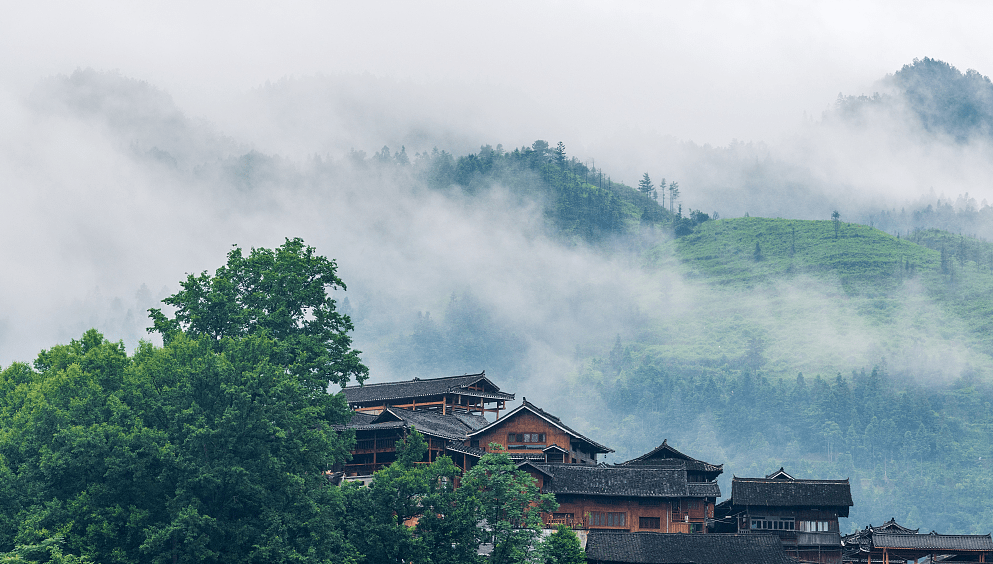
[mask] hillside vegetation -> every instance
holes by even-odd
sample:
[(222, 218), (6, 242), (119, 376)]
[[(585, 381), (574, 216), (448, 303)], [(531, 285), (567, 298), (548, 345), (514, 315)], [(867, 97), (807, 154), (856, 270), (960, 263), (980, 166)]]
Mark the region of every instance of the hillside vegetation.
[(851, 478), (856, 502), (850, 523), (852, 529), (893, 517), (928, 530), (987, 532), (989, 515), (970, 511), (971, 498), (993, 495), (989, 471), (993, 423), (988, 296), (993, 288), (989, 264), (972, 260), (985, 256), (985, 243), (942, 232), (917, 232), (907, 241), (869, 227), (836, 221), (805, 221), (748, 217), (705, 222), (691, 234), (647, 251), (646, 264), (661, 279), (675, 267), (685, 272), (686, 285), (669, 290), (679, 297), (668, 304), (673, 312), (692, 311), (693, 315), (655, 316), (647, 329), (624, 340), (619, 337), (606, 354), (591, 359), (570, 390), (582, 406), (599, 405), (605, 409), (571, 413), (610, 445), (620, 445), (617, 461), (644, 452), (662, 437), (706, 460), (727, 465), (722, 490), (728, 493), (730, 475), (761, 476), (783, 465), (806, 477)]

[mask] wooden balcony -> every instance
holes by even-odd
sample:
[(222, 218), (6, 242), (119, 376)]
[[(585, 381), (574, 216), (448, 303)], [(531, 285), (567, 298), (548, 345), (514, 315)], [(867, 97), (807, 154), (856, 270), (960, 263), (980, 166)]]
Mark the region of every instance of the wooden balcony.
[(796, 538), (796, 544), (799, 546), (828, 546), (840, 548), (841, 544), (840, 534), (837, 532), (798, 532)]
[(357, 453), (364, 452), (378, 451), (381, 452), (392, 452), (396, 450), (395, 445), (397, 439), (393, 438), (388, 439), (367, 439), (357, 440), (353, 452)]

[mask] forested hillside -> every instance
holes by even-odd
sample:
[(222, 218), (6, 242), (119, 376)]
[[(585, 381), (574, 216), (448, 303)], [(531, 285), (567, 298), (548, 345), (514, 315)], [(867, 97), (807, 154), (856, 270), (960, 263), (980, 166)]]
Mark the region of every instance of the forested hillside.
[[(811, 478), (851, 477), (855, 502), (850, 521), (852, 528), (892, 518), (928, 529), (986, 532), (991, 514), (971, 499), (993, 495), (993, 480), (989, 479), (993, 402), (989, 297), (993, 291), (993, 276), (983, 243), (935, 231), (913, 233), (910, 239), (894, 237), (871, 228), (835, 220), (813, 221), (740, 218), (709, 222), (676, 241), (674, 252), (662, 245), (646, 253), (652, 265), (672, 253), (688, 276), (706, 289), (694, 317), (677, 324), (648, 326), (629, 340), (618, 339), (608, 353), (593, 359), (573, 382), (570, 392), (584, 398), (581, 406), (602, 405), (606, 411), (571, 412), (621, 448), (619, 460), (645, 451), (658, 436), (705, 459), (725, 462), (729, 475), (762, 476), (781, 466)], [(868, 340), (874, 343), (873, 358), (861, 368), (848, 368)], [(937, 366), (955, 364), (959, 372), (942, 374)]]

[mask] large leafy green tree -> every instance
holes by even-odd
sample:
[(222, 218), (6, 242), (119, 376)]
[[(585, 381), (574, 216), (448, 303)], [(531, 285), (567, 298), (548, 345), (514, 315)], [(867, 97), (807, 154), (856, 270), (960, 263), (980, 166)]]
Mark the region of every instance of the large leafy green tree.
[(585, 553), (577, 536), (570, 528), (564, 525), (559, 525), (556, 530), (544, 540), (541, 546), (542, 564), (585, 564), (586, 560)]
[[(479, 521), (484, 522), (494, 547), (490, 560), (493, 564), (506, 564), (532, 561), (538, 556), (537, 543), (542, 526), (541, 513), (554, 511), (558, 506), (552, 494), (541, 494), (533, 477), (528, 473), (517, 468), (509, 456), (503, 452), (493, 452), (483, 456), (478, 464), (466, 473), (459, 491), (468, 498), (473, 498), (478, 505)], [(491, 448), (500, 448), (498, 444), (491, 444)]]
[(346, 335), (352, 324), (337, 312), (327, 290), (342, 286), (332, 263), (295, 238), (275, 250), (255, 249), (247, 258), (236, 248), (215, 276), (190, 277), (169, 303), (177, 308), (175, 318), (153, 310), (155, 328), (163, 333), (165, 345), (161, 349), (145, 342), (130, 358), (119, 343), (110, 343), (93, 329), (76, 341), (41, 352), (33, 368), (15, 363), (0, 374), (0, 499), (5, 509), (0, 519), (0, 552), (41, 545), (56, 534), (65, 539), (64, 552), (102, 562), (351, 562), (359, 556), (343, 536), (345, 503), (342, 491), (327, 482), (324, 473), (347, 456), (350, 438), (334, 431), (333, 426), (344, 422), (349, 412), (342, 396), (328, 393), (329, 384), (363, 378), (366, 372)]
[(448, 457), (441, 457), (429, 464), (423, 463), (428, 448), (422, 436), (414, 430), (401, 442), (397, 443), (397, 461), (376, 473), (370, 487), (345, 486), (348, 516), (346, 527), (348, 539), (362, 555), (361, 562), (370, 564), (387, 562), (427, 564), (470, 564), (478, 561), (479, 532), (477, 527), (475, 499), (461, 495), (453, 488), (460, 471)]
[(348, 333), (353, 327), (349, 317), (339, 312), (329, 290), (345, 289), (345, 284), (337, 275), (335, 262), (319, 255), (299, 238), (294, 238), (275, 249), (253, 248), (247, 258), (239, 247), (229, 252), (227, 264), (217, 269), (213, 276), (204, 271), (199, 276), (189, 275), (178, 293), (162, 301), (176, 308), (175, 317), (169, 318), (159, 309), (150, 310), (154, 325), (150, 331), (160, 332), (167, 341), (180, 330), (193, 337), (208, 336), (220, 347), (224, 337), (237, 338), (264, 334), (275, 342), (270, 360), (284, 366), (303, 383), (317, 389), (332, 383), (343, 385), (353, 378), (361, 383), (368, 375), (368, 369), (360, 363), (359, 352), (351, 348), (351, 339)]

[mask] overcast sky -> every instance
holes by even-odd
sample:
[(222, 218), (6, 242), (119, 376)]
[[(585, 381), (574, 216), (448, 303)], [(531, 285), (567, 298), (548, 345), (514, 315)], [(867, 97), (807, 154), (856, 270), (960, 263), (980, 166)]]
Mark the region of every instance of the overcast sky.
[(0, 80), (16, 92), (29, 88), (39, 77), (89, 67), (99, 70), (119, 69), (124, 75), (147, 80), (171, 93), (185, 110), (207, 116), (230, 94), (288, 76), (358, 72), (425, 83), (493, 85), (545, 103), (553, 102), (564, 134), (580, 135), (570, 125), (582, 119), (586, 131), (613, 127), (642, 129), (700, 143), (725, 144), (732, 139), (773, 140), (800, 121), (805, 111), (818, 116), (840, 91), (852, 95), (871, 88), (872, 82), (918, 57), (930, 56), (987, 74), (993, 73), (993, 36), (986, 27), (993, 18), (993, 4), (982, 2), (500, 2), (195, 2), (173, 0), (154, 2), (8, 2), (0, 26)]
[[(931, 57), (993, 75), (993, 35), (983, 28), (993, 19), (993, 3), (607, 2), (210, 2), (163, 2), (5, 2), (0, 20), (0, 209), (5, 219), (0, 256), (0, 364), (29, 359), (40, 349), (97, 326), (114, 339), (131, 337), (106, 319), (135, 317), (173, 290), (184, 273), (217, 267), (231, 244), (271, 246), (298, 234), (340, 260), (349, 280), (368, 281), (366, 291), (397, 292), (393, 280), (410, 280), (410, 293), (441, 302), (430, 307), (437, 315), (450, 293), (471, 287), (511, 322), (543, 323), (534, 304), (503, 304), (501, 294), (469, 276), (490, 272), (471, 262), (478, 259), (495, 270), (486, 276), (508, 288), (505, 264), (517, 265), (522, 288), (535, 279), (581, 291), (638, 285), (635, 271), (523, 237), (532, 215), (494, 205), (497, 213), (475, 217), (433, 201), (413, 202), (385, 192), (354, 208), (349, 194), (316, 195), (312, 209), (282, 200), (264, 213), (240, 215), (230, 204), (180, 180), (165, 178), (121, 148), (129, 144), (83, 122), (28, 110), (22, 101), (41, 79), (87, 67), (143, 80), (172, 96), (181, 112), (210, 121), (238, 147), (299, 157), (319, 152), (338, 158), (351, 147), (372, 152), (427, 123), (424, 141), (455, 152), (487, 143), (519, 146), (540, 139), (565, 142), (570, 155), (591, 159), (614, 179), (634, 184), (646, 169), (680, 181), (687, 205), (731, 216), (764, 211), (730, 202), (726, 187), (743, 182), (708, 159), (721, 151), (681, 150), (673, 139), (723, 147), (733, 140), (778, 142), (794, 133), (806, 114), (818, 118), (839, 94), (871, 93), (874, 82), (916, 58)], [(827, 194), (783, 216), (824, 219), (855, 192), (907, 199), (933, 187), (952, 196), (964, 192), (991, 198), (989, 152), (890, 147), (869, 136), (859, 145), (828, 132), (787, 157), (808, 168), (779, 200), (793, 206), (801, 194), (829, 186)], [(545, 336), (564, 335), (563, 327), (601, 327), (611, 343), (624, 321), (607, 316), (630, 305), (605, 303), (591, 316), (548, 321)], [(343, 75), (350, 94), (369, 102), (320, 112), (327, 82), (309, 77)], [(535, 361), (536, 373), (564, 373), (558, 359), (576, 356), (573, 344), (547, 341), (533, 347), (553, 360)], [(380, 261), (383, 251), (410, 251), (407, 258), (424, 271), (419, 277), (405, 261)], [(450, 267), (463, 275), (441, 288), (437, 276)], [(290, 77), (304, 79), (267, 92), (259, 86)], [(553, 317), (567, 308), (534, 300)], [(468, 235), (451, 244), (454, 221)], [(297, 113), (267, 103), (267, 93)], [(542, 268), (513, 258), (527, 254)], [(488, 221), (505, 229), (478, 229)], [(429, 307), (410, 301), (410, 312)], [(397, 217), (384, 223), (384, 209)], [(381, 84), (393, 90), (378, 97)]]

